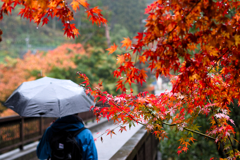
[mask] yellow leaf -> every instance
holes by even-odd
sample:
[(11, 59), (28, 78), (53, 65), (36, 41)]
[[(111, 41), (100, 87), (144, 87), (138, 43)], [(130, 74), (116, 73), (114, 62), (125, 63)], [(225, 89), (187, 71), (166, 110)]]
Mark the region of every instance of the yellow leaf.
[(235, 41), (235, 45), (236, 45), (240, 44), (240, 36), (239, 35), (235, 35), (234, 37)]
[(188, 78), (192, 81), (193, 81), (198, 78), (198, 75), (196, 74), (193, 75)]
[(218, 56), (218, 50), (217, 50), (212, 46), (207, 46), (207, 50), (208, 50), (210, 56)]

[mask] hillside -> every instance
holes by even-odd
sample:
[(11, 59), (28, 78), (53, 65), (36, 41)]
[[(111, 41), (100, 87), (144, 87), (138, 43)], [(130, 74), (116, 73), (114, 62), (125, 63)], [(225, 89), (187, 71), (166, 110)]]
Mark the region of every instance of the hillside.
[[(34, 54), (38, 50), (47, 50), (55, 48), (61, 44), (66, 43), (74, 43), (75, 41), (67, 38), (63, 34), (63, 30), (62, 23), (56, 19), (49, 19), (49, 23), (42, 27), (35, 24), (25, 19), (22, 19), (18, 14), (20, 7), (18, 7), (12, 11), (12, 15), (4, 15), (3, 21), (0, 21), (0, 27), (3, 32), (2, 38), (3, 40), (0, 44), (0, 62), (2, 62), (6, 56), (15, 57), (21, 57), (30, 49)], [(108, 22), (109, 30), (111, 38), (111, 42), (118, 43), (122, 40), (122, 37), (133, 37), (137, 32), (141, 31), (143, 25), (141, 21), (144, 19), (144, 15), (143, 11), (147, 4), (145, 0), (130, 1), (126, 0), (108, 0), (104, 1), (96, 0), (88, 0), (91, 6), (99, 6), (99, 8), (103, 10), (103, 15), (107, 18)], [(92, 46), (102, 46), (103, 48), (107, 47), (102, 43), (102, 36), (105, 36), (106, 28), (94, 26), (87, 20), (87, 16), (82, 9), (80, 12), (74, 13), (76, 27), (80, 29), (81, 36), (78, 39), (77, 37), (76, 42), (84, 44), (89, 44)], [(0, 6), (2, 3), (0, 1)]]

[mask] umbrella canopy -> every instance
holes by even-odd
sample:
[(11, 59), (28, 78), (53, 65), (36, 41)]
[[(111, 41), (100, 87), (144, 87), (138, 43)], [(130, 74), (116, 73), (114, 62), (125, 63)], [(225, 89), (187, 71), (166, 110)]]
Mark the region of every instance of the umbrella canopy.
[(25, 82), (20, 85), (5, 102), (5, 106), (17, 112), (20, 116), (27, 117), (62, 117), (73, 114), (83, 112), (89, 111), (91, 106), (94, 105), (93, 97), (90, 94), (86, 95), (84, 88), (75, 83), (70, 80), (64, 80), (46, 77), (33, 81)]

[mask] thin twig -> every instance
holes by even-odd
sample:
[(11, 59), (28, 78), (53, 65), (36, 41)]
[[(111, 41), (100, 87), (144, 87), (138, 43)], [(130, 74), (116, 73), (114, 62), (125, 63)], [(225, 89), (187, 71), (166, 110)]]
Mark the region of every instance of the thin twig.
[[(228, 138), (231, 144), (232, 150), (233, 148), (234, 155), (235, 157), (235, 153), (233, 145), (231, 140), (229, 136), (228, 137)], [(219, 125), (218, 121), (215, 116), (213, 116), (215, 121), (217, 125), (218, 128)], [(207, 98), (208, 102), (211, 103), (213, 103), (209, 100), (208, 96)], [(214, 114), (213, 110), (213, 106), (211, 109), (213, 114)], [(223, 142), (222, 141), (223, 145), (224, 146), (225, 146), (225, 143)], [(228, 155), (227, 152), (226, 155)], [(224, 152), (224, 147), (223, 149)]]
[[(185, 127), (182, 128), (184, 129), (191, 132), (198, 134), (211, 139), (215, 140), (216, 139), (212, 137), (197, 131), (195, 131)], [(164, 122), (161, 123), (169, 126), (174, 126), (179, 124), (180, 123), (171, 124)], [(146, 108), (150, 114), (159, 120), (159, 118), (154, 115), (148, 108)]]
[[(197, 131), (195, 131), (185, 127), (182, 128), (184, 129), (191, 132), (198, 134), (211, 139), (215, 140), (216, 139), (212, 137)], [(164, 122), (162, 123), (169, 126), (174, 126), (179, 124), (171, 124)]]
[(212, 137), (197, 131), (192, 130), (188, 128), (184, 127), (183, 129), (184, 129), (191, 132), (204, 136), (211, 139), (216, 140), (216, 139)]
[[(146, 126), (146, 124), (142, 124), (144, 123), (138, 121), (134, 119), (132, 115), (126, 112), (119, 107), (114, 101), (110, 101), (113, 105), (114, 103), (114, 107), (115, 106), (124, 113), (131, 119), (137, 123), (141, 124), (145, 126)], [(105, 96), (105, 95), (101, 93), (101, 95)], [(100, 89), (99, 91), (101, 92)]]
[[(226, 52), (221, 55), (217, 60), (217, 62), (228, 52), (228, 48), (226, 51)], [(217, 63), (215, 63), (208, 71), (209, 74), (211, 70), (215, 67)]]
[[(105, 134), (109, 132), (106, 130), (105, 132), (101, 134), (97, 137), (96, 136), (97, 139), (101, 137)], [(115, 130), (117, 128), (122, 126), (123, 125), (119, 125), (110, 130), (111, 131)]]

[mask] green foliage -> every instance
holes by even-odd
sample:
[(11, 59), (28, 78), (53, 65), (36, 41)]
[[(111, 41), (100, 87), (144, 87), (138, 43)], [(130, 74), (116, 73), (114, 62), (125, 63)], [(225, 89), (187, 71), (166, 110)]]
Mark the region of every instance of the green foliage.
[(86, 15), (82, 15), (81, 18), (81, 24), (79, 28), (80, 32), (81, 35), (75, 40), (76, 43), (80, 43), (84, 45), (84, 46), (88, 46), (86, 45), (101, 47), (106, 49), (107, 47), (106, 39), (105, 35), (105, 31), (104, 26), (100, 27), (96, 26), (97, 25), (92, 25), (87, 18)]
[[(11, 15), (7, 16), (4, 16), (3, 20), (0, 21), (0, 28), (3, 30), (2, 41), (0, 44), (0, 62), (3, 62), (5, 56), (7, 55), (14, 58), (18, 57), (22, 57), (28, 50), (36, 51), (37, 50), (46, 50), (53, 49), (60, 45), (60, 44), (74, 41), (62, 36), (62, 26), (61, 22), (57, 21), (56, 19), (50, 20), (48, 24), (43, 27), (39, 26), (39, 27), (34, 23), (20, 17), (18, 14), (20, 8), (18, 5), (15, 10), (13, 10)], [(2, 3), (0, 1), (0, 6)]]
[[(177, 150), (177, 149), (179, 145), (179, 139), (182, 137), (189, 137), (191, 133), (186, 131), (180, 132), (174, 132), (172, 131), (176, 128), (171, 128), (167, 126), (163, 127), (166, 128), (166, 132), (168, 133), (168, 138), (170, 139), (164, 139), (164, 140), (160, 142), (160, 151), (162, 154), (162, 160), (184, 160), (182, 159), (191, 160), (204, 160), (212, 158), (210, 157), (220, 158), (219, 154), (217, 151), (217, 146), (214, 141), (210, 140), (208, 141), (207, 142), (205, 137), (196, 134), (195, 133), (193, 138), (197, 140), (193, 142), (195, 143), (189, 142), (191, 146), (189, 147), (188, 148), (187, 152), (184, 152), (178, 155)], [(195, 125), (190, 129), (197, 130), (200, 125), (201, 130), (206, 130), (211, 125), (206, 123), (208, 119), (204, 116), (199, 116), (195, 121)]]
[(115, 84), (116, 80), (113, 76), (112, 72), (116, 69), (116, 65), (115, 61), (116, 57), (114, 56), (106, 56), (108, 55), (102, 48), (96, 47), (89, 47), (86, 55), (76, 54), (76, 57), (74, 58), (74, 62), (77, 66), (77, 68), (73, 69), (72, 68), (68, 69), (64, 69), (54, 68), (47, 76), (63, 79), (70, 79), (78, 84), (83, 81), (78, 77), (76, 73), (79, 71), (87, 75), (90, 81), (90, 82), (94, 82), (96, 84), (100, 81), (102, 82), (104, 89), (110, 93), (115, 94), (117, 93), (116, 90)]
[[(1, 28), (3, 31), (3, 40), (0, 44), (0, 62), (3, 62), (5, 56), (7, 55), (14, 58), (18, 57), (22, 57), (29, 49), (34, 52), (37, 50), (42, 50), (47, 51), (55, 48), (59, 45), (68, 42), (72, 42), (74, 41), (62, 36), (62, 23), (55, 18), (53, 19), (49, 19), (49, 23), (43, 27), (39, 26), (38, 28), (35, 23), (29, 22), (29, 21), (18, 16), (19, 6), (17, 6), (15, 10), (13, 10), (11, 15), (7, 16), (4, 16), (3, 20), (0, 23)], [(143, 27), (142, 20), (144, 17), (144, 9), (146, 6), (145, 0), (130, 1), (126, 0), (107, 0), (103, 1), (97, 0), (89, 0), (90, 6), (98, 6), (103, 12), (104, 17), (106, 17), (108, 21), (108, 25), (112, 42), (116, 43), (120, 43), (123, 37), (130, 37), (136, 34), (136, 32), (141, 31), (141, 27)], [(108, 48), (107, 44), (105, 32), (105, 26), (98, 27), (98, 26), (92, 24), (87, 18), (87, 15), (82, 7), (80, 11), (74, 14), (76, 22), (76, 26), (80, 29), (80, 35), (75, 42), (83, 44), (85, 46), (94, 46), (101, 47), (104, 49)]]
[(114, 29), (116, 24), (118, 24), (124, 27), (128, 30), (130, 34), (127, 36), (131, 37), (134, 36), (137, 32), (141, 31), (142, 21), (145, 17), (144, 14), (144, 10), (146, 7), (146, 1), (144, 0), (136, 0), (132, 1), (126, 0), (105, 0), (104, 3), (107, 7), (108, 5), (109, 10), (112, 11), (111, 22), (110, 20), (111, 25), (110, 25), (112, 29)]
[[(240, 108), (238, 104), (239, 102), (235, 99), (234, 98), (234, 103), (232, 103), (229, 105), (231, 109), (231, 116), (230, 116), (233, 120), (235, 123), (235, 125), (233, 125), (234, 129), (236, 133), (234, 137), (234, 139), (238, 140), (239, 142), (240, 140), (240, 124), (239, 126), (240, 118)], [(238, 143), (235, 141), (233, 141), (233, 145), (236, 149), (240, 150), (240, 143)]]
[[(120, 0), (122, 1), (114, 0), (108, 0), (104, 1), (96, 0), (89, 0), (89, 3), (93, 6), (99, 6), (99, 8), (103, 10), (103, 15), (107, 18), (108, 22), (109, 30), (110, 30), (111, 42), (118, 44), (122, 41), (123, 37), (131, 37), (138, 32), (142, 30), (144, 24), (141, 22), (144, 18), (144, 9), (146, 6), (145, 0), (130, 1), (126, 0)], [(106, 29), (105, 26), (97, 27), (99, 26), (94, 25), (87, 19), (87, 15), (83, 13), (80, 13), (75, 15), (78, 22), (78, 27), (80, 30), (81, 37), (80, 35), (75, 41), (84, 45), (90, 44), (92, 46), (96, 46), (106, 48), (107, 46), (105, 33)]]
[(118, 46), (123, 39), (123, 37), (128, 37), (130, 33), (129, 32), (125, 27), (120, 25), (121, 24), (116, 24), (114, 28), (111, 32), (110, 34), (111, 36), (111, 42), (117, 44)]

